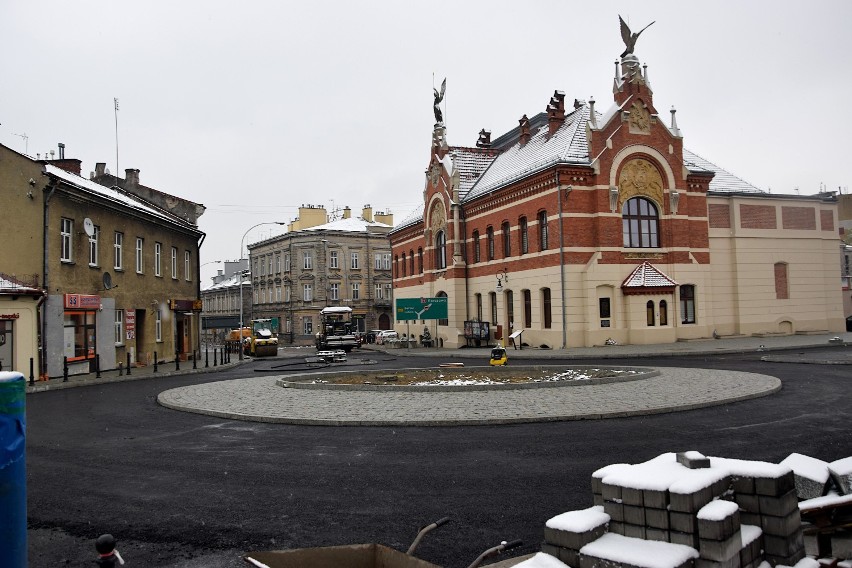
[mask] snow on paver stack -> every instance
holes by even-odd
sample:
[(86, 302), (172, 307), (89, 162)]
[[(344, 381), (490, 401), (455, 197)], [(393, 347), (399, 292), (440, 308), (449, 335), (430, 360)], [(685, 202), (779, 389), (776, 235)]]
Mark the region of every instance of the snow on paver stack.
[(592, 475), (593, 508), (556, 515), (546, 523), (542, 550), (572, 568), (684, 568), (756, 568), (760, 566), (792, 566), (806, 559), (794, 474), (789, 466), (762, 462), (706, 457), (696, 451), (677, 454), (667, 453), (639, 465), (613, 464), (597, 471)]

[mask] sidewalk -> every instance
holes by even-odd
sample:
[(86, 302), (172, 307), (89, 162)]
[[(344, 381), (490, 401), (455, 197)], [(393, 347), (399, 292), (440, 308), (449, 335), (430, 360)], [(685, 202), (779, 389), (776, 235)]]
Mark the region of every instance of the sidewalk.
[[(760, 337), (742, 337), (678, 342), (670, 344), (634, 345), (620, 345), (584, 348), (554, 349), (541, 349), (526, 347), (522, 349), (507, 349), (510, 360), (585, 359), (631, 359), (657, 357), (675, 357), (685, 355), (714, 355), (728, 353), (766, 352), (773, 360), (781, 360), (779, 355), (770, 355), (774, 352), (820, 347), (841, 346), (849, 347), (852, 343), (852, 333), (846, 332), (841, 334), (825, 334)], [(125, 368), (120, 377), (118, 370), (103, 371), (98, 379), (94, 373), (69, 377), (67, 383), (61, 378), (53, 378), (48, 381), (36, 381), (27, 387), (27, 393), (32, 393), (121, 381), (215, 372), (231, 369), (241, 364), (237, 354), (232, 354), (230, 363), (214, 365), (211, 357), (206, 368), (202, 357), (194, 370), (192, 361), (180, 361), (180, 369), (176, 370), (174, 361), (160, 365), (155, 373), (153, 366), (132, 368), (129, 377)], [(360, 352), (382, 353), (396, 357), (432, 357), (448, 361), (472, 359), (486, 361), (490, 354), (490, 347), (453, 349), (431, 348), (395, 348), (369, 344), (361, 347)], [(839, 348), (830, 360), (804, 360), (798, 356), (794, 362), (817, 362), (827, 364), (852, 364), (852, 349)], [(274, 360), (298, 358), (314, 355), (314, 351), (309, 348), (282, 347)]]

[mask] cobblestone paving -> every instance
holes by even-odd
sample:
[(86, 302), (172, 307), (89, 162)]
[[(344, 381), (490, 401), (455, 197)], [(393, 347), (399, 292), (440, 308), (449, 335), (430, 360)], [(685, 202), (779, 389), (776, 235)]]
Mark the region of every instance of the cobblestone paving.
[(279, 376), (251, 377), (172, 389), (161, 393), (157, 400), (167, 408), (221, 417), (252, 421), (320, 425), (408, 425), (417, 426), (462, 425), (592, 419), (651, 414), (698, 408), (764, 396), (781, 390), (781, 381), (774, 377), (752, 373), (684, 368), (663, 368), (659, 376), (643, 380), (612, 384), (532, 389), (459, 392), (418, 392), (415, 386), (398, 390), (351, 392), (283, 388), (275, 384)]

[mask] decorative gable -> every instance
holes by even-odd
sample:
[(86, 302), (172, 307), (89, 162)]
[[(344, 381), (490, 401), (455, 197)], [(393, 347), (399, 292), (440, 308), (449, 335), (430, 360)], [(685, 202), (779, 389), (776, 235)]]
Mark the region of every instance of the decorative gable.
[(622, 283), (622, 290), (625, 295), (649, 295), (673, 293), (678, 284), (672, 279), (646, 261), (639, 265), (633, 271)]

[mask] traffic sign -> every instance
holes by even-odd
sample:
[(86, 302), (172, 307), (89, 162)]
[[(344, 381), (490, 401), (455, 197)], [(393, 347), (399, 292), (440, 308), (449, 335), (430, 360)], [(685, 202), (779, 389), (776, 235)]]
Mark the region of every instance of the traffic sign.
[(402, 321), (441, 319), (448, 319), (448, 297), (422, 297), (420, 298), (400, 298), (396, 299), (396, 320)]

